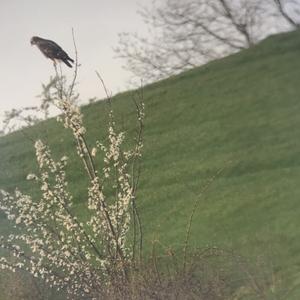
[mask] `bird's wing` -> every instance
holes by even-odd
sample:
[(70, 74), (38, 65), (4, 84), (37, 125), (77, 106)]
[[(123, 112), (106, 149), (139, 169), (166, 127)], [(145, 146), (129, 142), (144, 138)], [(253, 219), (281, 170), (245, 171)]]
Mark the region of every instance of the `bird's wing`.
[(40, 41), (37, 45), (41, 52), (47, 57), (53, 59), (57, 56), (57, 53), (60, 49), (59, 45), (58, 47), (50, 43), (46, 40), (42, 40), (44, 41)]
[(50, 40), (42, 40), (38, 45), (39, 48), (43, 54), (47, 57), (51, 59), (64, 59), (68, 56), (64, 50), (58, 45), (54, 42)]
[(62, 48), (57, 44), (53, 41), (51, 40), (44, 40), (46, 44), (47, 43), (50, 47), (51, 46), (54, 48), (62, 50)]

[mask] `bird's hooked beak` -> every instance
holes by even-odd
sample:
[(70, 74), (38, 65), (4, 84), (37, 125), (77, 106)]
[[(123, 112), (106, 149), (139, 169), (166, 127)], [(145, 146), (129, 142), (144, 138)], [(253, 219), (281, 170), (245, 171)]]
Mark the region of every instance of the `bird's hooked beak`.
[(32, 37), (30, 41), (31, 46), (35, 45), (36, 44), (35, 37)]

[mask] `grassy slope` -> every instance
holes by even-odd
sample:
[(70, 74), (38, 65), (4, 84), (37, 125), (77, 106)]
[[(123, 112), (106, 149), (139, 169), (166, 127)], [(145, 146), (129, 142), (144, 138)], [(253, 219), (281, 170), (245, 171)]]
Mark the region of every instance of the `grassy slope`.
[[(144, 161), (140, 191), (141, 208), (145, 226), (147, 242), (159, 237), (167, 245), (179, 246), (184, 240), (185, 227), (196, 195), (211, 176), (227, 164), (225, 171), (217, 178), (207, 194), (201, 200), (193, 222), (192, 244), (196, 246), (211, 244), (237, 248), (240, 252), (270, 255), (277, 271), (281, 271), (289, 287), (300, 282), (300, 240), (299, 235), (300, 217), (300, 138), (300, 100), (300, 31), (269, 38), (256, 47), (149, 86), (145, 88), (146, 120)], [(28, 191), (32, 188), (24, 180), (25, 175), (35, 169), (32, 143), (19, 132), (0, 139), (0, 187), (9, 189), (18, 186)], [(51, 143), (54, 152), (60, 156), (66, 150), (73, 159), (76, 155), (70, 151), (73, 142), (68, 133), (54, 119), (27, 131), (33, 138), (42, 137)], [(106, 105), (98, 103), (83, 108), (91, 142), (104, 135)], [(122, 127), (132, 132), (134, 121), (134, 109), (129, 92), (114, 97), (114, 106)], [(79, 207), (86, 198), (80, 169), (73, 165), (70, 169), (72, 186)]]

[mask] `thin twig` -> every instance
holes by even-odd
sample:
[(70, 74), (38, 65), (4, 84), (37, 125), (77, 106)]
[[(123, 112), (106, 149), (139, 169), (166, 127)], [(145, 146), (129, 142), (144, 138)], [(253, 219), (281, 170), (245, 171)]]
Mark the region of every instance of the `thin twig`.
[[(139, 130), (137, 135), (136, 144), (135, 154), (134, 154), (132, 166), (132, 176), (133, 184), (132, 182), (133, 196), (132, 203), (133, 207), (134, 215), (137, 218), (140, 235), (139, 240), (139, 255), (140, 263), (142, 260), (143, 238), (143, 232), (141, 220), (137, 207), (136, 202), (136, 193), (139, 182), (141, 170), (140, 165), (140, 158), (139, 160), (140, 151), (139, 147), (141, 146), (142, 142), (143, 131), (144, 127), (143, 120), (141, 113), (141, 109), (133, 97), (133, 99), (136, 107), (137, 115), (139, 123)], [(135, 168), (136, 170), (135, 164), (138, 163), (138, 170), (136, 175), (135, 173)], [(143, 99), (143, 86), (142, 88), (142, 101)], [(134, 247), (135, 249), (135, 244)]]
[(111, 109), (112, 101), (111, 101), (112, 99), (112, 95), (109, 93), (105, 83), (102, 77), (98, 71), (95, 71), (95, 72), (101, 83), (106, 95), (106, 98), (110, 106)]
[(71, 99), (73, 92), (77, 77), (78, 73), (78, 65), (79, 67), (78, 60), (78, 52), (76, 44), (75, 36), (73, 27), (72, 29), (72, 34), (73, 44), (75, 51), (75, 68), (72, 82), (70, 86), (69, 93), (69, 94), (68, 98)]
[(183, 252), (184, 252), (183, 271), (185, 272), (186, 267), (187, 251), (189, 241), (193, 219), (195, 213), (197, 209), (200, 202), (200, 200), (204, 194), (205, 194), (212, 184), (216, 179), (224, 170), (226, 167), (226, 166), (217, 171), (217, 173), (209, 179), (205, 186), (201, 189), (200, 193), (196, 197), (192, 211), (187, 225), (185, 242), (184, 244), (184, 248)]

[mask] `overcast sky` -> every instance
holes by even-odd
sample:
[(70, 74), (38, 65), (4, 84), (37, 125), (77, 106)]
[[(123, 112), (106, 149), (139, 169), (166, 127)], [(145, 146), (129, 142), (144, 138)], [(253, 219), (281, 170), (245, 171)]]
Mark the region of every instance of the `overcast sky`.
[[(78, 88), (82, 99), (86, 100), (93, 97), (103, 97), (104, 94), (95, 75), (95, 69), (100, 72), (110, 90), (116, 92), (128, 88), (127, 84), (130, 74), (122, 70), (122, 60), (113, 58), (115, 55), (111, 48), (117, 45), (118, 38), (117, 34), (123, 31), (136, 32), (145, 32), (145, 27), (137, 11), (141, 5), (147, 4), (150, 0), (53, 0), (49, 1), (39, 0), (0, 0), (0, 35), (1, 39), (0, 58), (0, 118), (4, 111), (9, 109), (39, 104), (36, 95), (41, 93), (41, 84), (48, 82), (50, 76), (54, 74), (52, 61), (45, 58), (36, 47), (30, 45), (30, 38), (36, 35), (44, 38), (51, 39), (58, 43), (70, 56), (74, 58), (74, 53), (72, 37), (72, 28), (74, 28), (79, 56), (80, 67), (78, 80), (79, 84)], [(73, 70), (63, 65), (63, 72), (71, 76)]]

